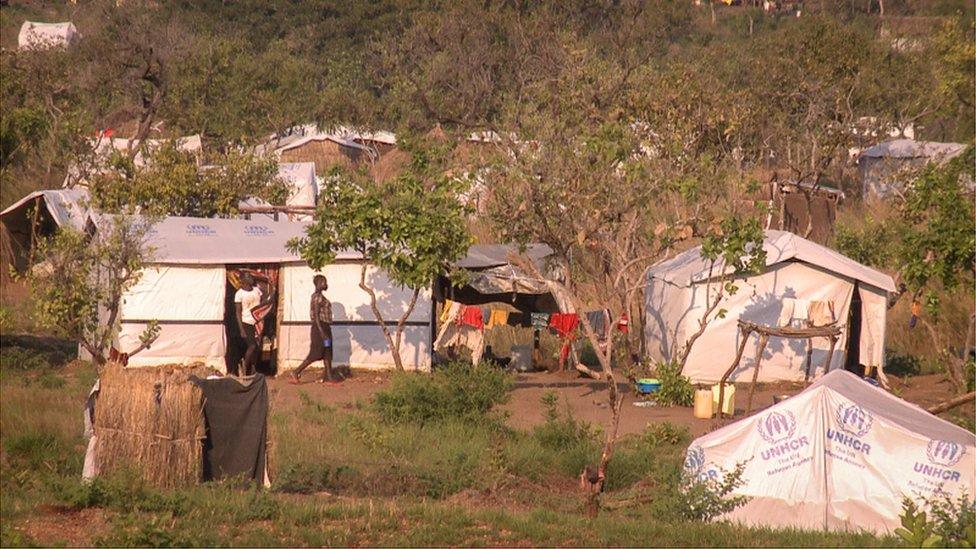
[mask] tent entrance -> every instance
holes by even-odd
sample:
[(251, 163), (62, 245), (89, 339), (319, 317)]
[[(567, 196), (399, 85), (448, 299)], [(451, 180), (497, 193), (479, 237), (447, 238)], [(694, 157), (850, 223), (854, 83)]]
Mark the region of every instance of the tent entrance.
[(273, 288), (279, 297), (263, 319), (260, 341), (260, 354), (256, 370), (265, 375), (273, 376), (277, 374), (278, 364), (278, 337), (280, 321), (280, 266), (275, 264), (236, 264), (226, 266), (224, 313), (224, 327), (226, 344), (225, 363), (228, 373), (235, 375), (242, 373), (240, 367), (246, 348), (244, 341), (241, 337), (236, 315), (234, 297), (238, 287), (238, 277), (245, 272), (252, 274), (265, 297)]
[(859, 376), (864, 376), (864, 368), (860, 360), (860, 344), (862, 324), (862, 303), (859, 284), (855, 283), (852, 296), (847, 326), (848, 326), (848, 335), (845, 348), (846, 352), (846, 357), (844, 366), (845, 370), (849, 371)]

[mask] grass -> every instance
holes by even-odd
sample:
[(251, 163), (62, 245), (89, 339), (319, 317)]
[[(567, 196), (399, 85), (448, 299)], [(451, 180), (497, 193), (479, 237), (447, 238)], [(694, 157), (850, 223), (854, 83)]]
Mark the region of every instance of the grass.
[[(40, 384), (37, 371), (6, 370), (0, 381), (4, 405), (0, 409), (0, 520), (1, 545), (208, 546), (257, 545), (594, 545), (811, 546), (890, 545), (893, 540), (864, 535), (753, 529), (723, 524), (685, 522), (674, 511), (681, 499), (674, 488), (688, 433), (668, 424), (654, 426), (640, 436), (623, 439), (611, 467), (605, 500), (610, 506), (638, 495), (652, 496), (648, 504), (605, 510), (598, 519), (585, 519), (575, 477), (583, 465), (597, 460), (601, 429), (576, 420), (554, 396), (546, 399), (548, 422), (530, 431), (512, 430), (499, 421), (472, 421), (471, 416), (392, 422), (382, 420), (373, 403), (365, 402), (341, 410), (326, 406), (307, 394), (297, 402), (274, 409), (271, 417), (272, 457), (276, 475), (273, 490), (243, 490), (219, 483), (166, 493), (149, 487), (128, 471), (84, 485), (79, 479), (84, 446), (79, 410), (94, 376), (90, 365), (63, 369), (41, 368), (60, 383)], [(80, 523), (74, 534), (63, 524)]]

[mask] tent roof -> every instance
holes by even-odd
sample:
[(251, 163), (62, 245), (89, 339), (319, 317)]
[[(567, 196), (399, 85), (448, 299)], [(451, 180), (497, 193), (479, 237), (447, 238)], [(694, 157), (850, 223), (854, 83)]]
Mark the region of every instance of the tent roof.
[[(775, 230), (766, 230), (763, 246), (766, 253), (766, 267), (792, 260), (797, 260), (815, 265), (829, 271), (861, 281), (889, 292), (894, 292), (896, 288), (891, 277), (874, 269), (863, 265), (833, 250), (805, 239), (792, 233)], [(708, 260), (701, 255), (701, 247), (699, 246), (684, 252), (669, 260), (659, 263), (650, 269), (648, 276), (681, 286), (686, 286), (707, 280), (711, 276), (717, 276), (723, 272), (724, 262), (719, 259), (710, 273)]]
[(81, 188), (71, 188), (69, 189), (48, 190), (34, 191), (0, 212), (0, 217), (5, 217), (27, 206), (37, 197), (42, 197), (45, 207), (57, 224), (62, 227), (67, 226), (80, 230), (84, 228), (88, 218), (88, 209), (85, 203), (88, 198), (88, 190)]
[(877, 144), (861, 152), (860, 156), (878, 158), (920, 158), (939, 157), (947, 159), (957, 155), (965, 149), (965, 145), (957, 143), (949, 143), (918, 141), (907, 139), (898, 139)]
[(814, 391), (822, 387), (836, 392), (874, 414), (884, 418), (910, 431), (923, 434), (927, 437), (954, 442), (971, 446), (976, 445), (976, 434), (938, 417), (921, 408), (868, 383), (851, 373), (844, 370), (834, 370), (824, 376), (802, 392)]
[[(301, 261), (300, 256), (287, 251), (287, 242), (293, 238), (304, 236), (305, 223), (286, 221), (209, 218), (168, 217), (154, 224), (147, 237), (146, 244), (154, 248), (152, 263), (179, 264), (275, 263)], [(338, 254), (337, 259), (360, 259), (360, 254), (347, 252)], [(107, 216), (97, 216), (96, 225), (102, 225)]]
[[(491, 244), (489, 245), (474, 245), (470, 247), (467, 256), (455, 263), (456, 267), (472, 270), (486, 269), (510, 264), (509, 255), (518, 252), (518, 248), (514, 246)], [(544, 244), (527, 244), (524, 254), (532, 261), (538, 262), (553, 253), (552, 249)]]

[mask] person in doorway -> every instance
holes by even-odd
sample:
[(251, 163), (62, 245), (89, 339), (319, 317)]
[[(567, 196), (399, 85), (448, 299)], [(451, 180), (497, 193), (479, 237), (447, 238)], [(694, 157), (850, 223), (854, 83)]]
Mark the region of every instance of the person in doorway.
[(317, 275), (313, 278), (314, 290), (311, 297), (310, 316), (312, 322), (310, 336), (310, 347), (308, 355), (291, 375), (291, 383), (296, 384), (300, 383), (300, 377), (303, 371), (315, 361), (323, 360), (324, 372), (320, 382), (330, 384), (337, 384), (341, 380), (334, 376), (332, 369), (333, 352), (332, 319), (332, 311), (331, 302), (325, 297), (324, 293), (328, 288), (328, 283), (326, 277), (322, 275)]
[(267, 299), (263, 299), (263, 292), (255, 283), (253, 276), (245, 271), (240, 278), (240, 287), (235, 294), (234, 299), (236, 316), (241, 337), (246, 345), (246, 349), (242, 363), (244, 376), (255, 374), (259, 355), (261, 334), (257, 333), (257, 320), (252, 313), (253, 308), (264, 305), (274, 298), (274, 290), (270, 291)]

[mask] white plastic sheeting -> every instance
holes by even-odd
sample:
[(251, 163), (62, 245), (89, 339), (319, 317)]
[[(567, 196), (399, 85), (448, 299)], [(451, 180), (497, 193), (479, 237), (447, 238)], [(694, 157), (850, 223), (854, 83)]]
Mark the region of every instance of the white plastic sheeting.
[(122, 318), (129, 320), (147, 320), (154, 319), (172, 321), (222, 321), (224, 317), (224, 302), (226, 283), (225, 268), (221, 266), (180, 267), (174, 266), (157, 266), (143, 270), (141, 278), (126, 294), (121, 308)]
[[(289, 189), (289, 195), (285, 203), (290, 206), (315, 206), (317, 202), (318, 190), (314, 162), (300, 162), (296, 163), (280, 163), (278, 175), (287, 185)], [(311, 216), (299, 215), (291, 218), (298, 220), (308, 220)]]
[[(334, 321), (375, 322), (375, 317), (370, 306), (370, 296), (359, 287), (361, 263), (340, 263), (325, 266), (321, 271), (314, 271), (305, 265), (287, 265), (282, 269), (283, 293), (285, 297), (284, 322), (310, 322), (310, 300), (314, 288), (313, 277), (318, 273), (327, 277), (329, 287), (324, 295), (331, 301)], [(376, 267), (368, 266), (366, 284), (375, 290), (379, 309), (384, 319), (395, 322), (407, 310), (413, 290), (396, 286)], [(408, 321), (429, 323), (431, 316), (431, 299), (429, 289), (425, 289), (420, 294)]]
[[(864, 365), (883, 367), (887, 290), (894, 288), (890, 277), (862, 266), (839, 254), (796, 236), (778, 231), (766, 231), (767, 267), (764, 272), (735, 280), (738, 292), (725, 296), (718, 309), (725, 311), (724, 318), (711, 317), (703, 334), (693, 345), (684, 373), (697, 382), (716, 382), (733, 363), (741, 336), (736, 322), (743, 320), (778, 327), (785, 307), (825, 300), (832, 303), (835, 317), (843, 330), (827, 370), (842, 367), (846, 359), (847, 325), (855, 283), (860, 290), (861, 304), (860, 360)], [(665, 361), (677, 358), (688, 340), (699, 328), (699, 323), (720, 284), (713, 279), (709, 284), (707, 263), (701, 257), (700, 248), (695, 248), (657, 266), (651, 271), (646, 292), (646, 315), (645, 338), (648, 353), (655, 359)], [(804, 380), (807, 368), (807, 340), (771, 337), (762, 358), (759, 381)], [(823, 366), (829, 353), (829, 341), (825, 338), (813, 338), (810, 373), (813, 378), (825, 373)], [(759, 337), (752, 336), (732, 379), (751, 379)]]
[[(223, 322), (199, 323), (171, 323), (161, 320), (159, 337), (150, 347), (129, 358), (129, 366), (154, 366), (166, 364), (189, 364), (200, 362), (220, 371), (226, 371), (224, 358), (226, 347), (224, 327)], [(140, 346), (139, 336), (145, 329), (146, 323), (123, 321), (116, 347), (126, 353)]]
[[(333, 320), (334, 364), (363, 368), (391, 368), (394, 364), (392, 354), (372, 311), (368, 294), (359, 287), (361, 263), (339, 263), (328, 265), (317, 272), (304, 265), (285, 265), (282, 270), (284, 304), (279, 367), (285, 369), (295, 368), (308, 353), (310, 341), (310, 302), (315, 274), (320, 273), (327, 277), (329, 288), (324, 295), (332, 302)], [(417, 303), (407, 320), (411, 323), (405, 329), (401, 352), (405, 368), (427, 370), (430, 366), (430, 326), (432, 307), (430, 289), (425, 289), (418, 297)], [(411, 289), (395, 286), (377, 268), (370, 266), (367, 271), (367, 283), (376, 292), (379, 310), (393, 331), (397, 321), (407, 308), (412, 294)]]
[(43, 50), (58, 47), (67, 47), (75, 44), (81, 36), (72, 22), (48, 23), (25, 21), (21, 26), (18, 36), (18, 47), (22, 50)]
[(0, 217), (5, 219), (9, 216), (19, 217), (25, 220), (27, 212), (25, 208), (30, 207), (36, 198), (41, 197), (45, 208), (59, 227), (69, 227), (79, 231), (84, 229), (89, 217), (89, 211), (87, 204), (89, 197), (87, 189), (79, 188), (72, 189), (46, 190), (32, 192), (0, 212)]
[[(378, 324), (350, 324), (336, 323), (332, 325), (333, 337), (333, 365), (367, 369), (389, 369), (394, 367), (394, 362), (386, 340)], [(308, 353), (310, 344), (310, 324), (287, 324), (281, 326), (279, 357), (279, 370), (289, 370), (298, 366)], [(426, 326), (409, 325), (405, 327), (401, 353), (404, 366), (408, 370), (430, 371), (430, 329)], [(391, 330), (395, 330), (395, 326), (390, 326)]]
[(953, 496), (976, 491), (976, 435), (940, 419), (844, 371), (832, 371), (803, 392), (761, 412), (696, 439), (686, 452), (685, 472), (703, 478), (720, 478), (738, 463), (745, 463), (743, 484), (732, 493), (749, 497), (748, 503), (723, 517), (752, 525), (840, 530), (865, 530), (887, 534), (898, 526), (903, 496), (915, 499), (941, 491)]

